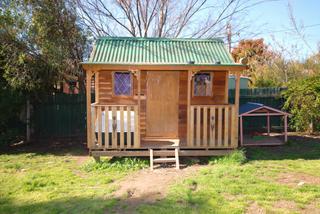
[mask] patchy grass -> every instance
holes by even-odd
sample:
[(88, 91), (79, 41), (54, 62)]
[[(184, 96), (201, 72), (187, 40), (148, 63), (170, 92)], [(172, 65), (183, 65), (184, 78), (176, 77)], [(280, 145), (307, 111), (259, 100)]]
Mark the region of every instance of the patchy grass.
[[(130, 158), (112, 159), (102, 159), (101, 163), (95, 163), (90, 159), (79, 164), (79, 158), (71, 155), (35, 153), (8, 154), (0, 155), (0, 213), (109, 213), (110, 209), (120, 213), (211, 213), (320, 213), (320, 143), (318, 139), (300, 138), (292, 138), (289, 145), (278, 147), (269, 147), (251, 148), (236, 151), (224, 157), (205, 159), (209, 164), (204, 167), (193, 176), (181, 179), (171, 185), (165, 198), (158, 200), (154, 203), (146, 202), (149, 195), (142, 195), (134, 200), (136, 210), (130, 210), (130, 205), (126, 198), (114, 199), (111, 193), (118, 187), (115, 181), (126, 178), (130, 179), (131, 172), (148, 166), (148, 161), (141, 159)], [(189, 164), (198, 163), (195, 159), (191, 159)], [(155, 171), (158, 176), (163, 176)]]
[(82, 165), (77, 164), (77, 157), (71, 156), (64, 156), (48, 154), (24, 153), (22, 154), (10, 154), (0, 155), (0, 213), (101, 213), (116, 202), (114, 199), (110, 199), (110, 195), (115, 188), (114, 181), (120, 179), (134, 171), (145, 166), (147, 162), (137, 159), (118, 159), (110, 161), (105, 158), (101, 163), (97, 164), (90, 160)]
[[(318, 181), (320, 178), (320, 142), (297, 141), (283, 147), (261, 148), (251, 148), (247, 149), (247, 159), (244, 150), (240, 150), (221, 158), (213, 158), (209, 160), (210, 165), (204, 169), (196, 176), (181, 181), (179, 184), (172, 186), (170, 193), (165, 199), (153, 204), (143, 204), (138, 209), (139, 213), (251, 213), (263, 212), (272, 213), (294, 213), (307, 212), (320, 213), (320, 185)], [(299, 176), (289, 184), (285, 182), (280, 181), (283, 176), (291, 177), (297, 175), (294, 173), (299, 173)]]

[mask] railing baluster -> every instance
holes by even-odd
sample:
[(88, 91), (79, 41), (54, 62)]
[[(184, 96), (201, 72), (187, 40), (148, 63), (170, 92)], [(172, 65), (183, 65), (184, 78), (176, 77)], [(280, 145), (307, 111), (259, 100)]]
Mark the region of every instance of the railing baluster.
[(215, 121), (216, 121), (215, 117), (216, 113), (215, 115), (216, 110), (215, 107), (211, 107), (210, 110), (210, 144), (209, 142), (210, 146), (210, 147), (214, 147), (215, 145), (215, 134), (216, 126)]
[(134, 106), (134, 124), (135, 122), (134, 131), (135, 129), (134, 134), (134, 148), (138, 148), (140, 147), (139, 136), (139, 120), (138, 116), (139, 118), (138, 111), (138, 106)]
[(207, 107), (205, 107), (207, 106), (203, 107), (203, 144), (206, 148), (208, 146), (207, 141), (208, 138), (207, 133)]
[(127, 148), (131, 148), (131, 106), (127, 106)]
[(109, 107), (107, 106), (106, 105), (104, 109), (105, 111), (105, 133), (104, 131), (105, 135), (105, 148), (109, 148)]
[(98, 108), (97, 111), (98, 130), (98, 147), (101, 148), (102, 146), (102, 119), (101, 110), (101, 106), (96, 107)]
[(111, 123), (112, 127), (112, 148), (117, 148), (117, 110), (115, 106), (113, 106), (112, 109), (112, 125)]
[(92, 143), (95, 148), (96, 146), (96, 117), (95, 113), (96, 107), (94, 106), (90, 109), (92, 109), (92, 119), (91, 123), (92, 123), (91, 125), (92, 129), (91, 131)]
[(201, 142), (200, 133), (201, 129), (200, 131), (201, 119), (201, 108), (199, 105), (197, 108), (196, 124), (196, 143), (197, 147), (200, 147), (201, 143), (200, 145)]
[(222, 107), (219, 107), (218, 110), (218, 134), (217, 132), (218, 136), (217, 143), (218, 143), (218, 147), (221, 147), (222, 145)]
[(189, 128), (190, 132), (190, 136), (189, 140), (190, 140), (189, 146), (193, 147), (194, 145), (194, 117), (195, 111), (194, 113), (195, 108), (192, 106), (191, 105), (191, 109), (190, 114), (191, 112), (190, 119), (190, 130)]
[(223, 109), (225, 109), (224, 122), (224, 146), (227, 147), (229, 143), (228, 134), (229, 136), (229, 130), (230, 132), (229, 127), (229, 107), (227, 106)]
[(120, 148), (124, 148), (124, 113), (123, 106), (120, 106)]

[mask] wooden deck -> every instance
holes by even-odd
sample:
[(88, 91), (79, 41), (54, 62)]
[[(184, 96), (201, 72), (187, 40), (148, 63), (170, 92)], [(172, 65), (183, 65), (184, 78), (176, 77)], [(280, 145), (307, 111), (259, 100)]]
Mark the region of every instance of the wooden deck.
[[(138, 149), (134, 150), (125, 150), (121, 151), (117, 150), (111, 151), (113, 150), (101, 151), (92, 151), (91, 150), (90, 155), (95, 156), (108, 156), (117, 157), (115, 156), (122, 157), (149, 157), (149, 150), (147, 149), (142, 149), (136, 150)], [(222, 156), (228, 154), (234, 150), (228, 150), (224, 149), (220, 150), (214, 149), (215, 150), (195, 149), (180, 149), (179, 152), (179, 156)], [(167, 151), (170, 149), (154, 149), (154, 156), (168, 156), (172, 154), (172, 151)]]

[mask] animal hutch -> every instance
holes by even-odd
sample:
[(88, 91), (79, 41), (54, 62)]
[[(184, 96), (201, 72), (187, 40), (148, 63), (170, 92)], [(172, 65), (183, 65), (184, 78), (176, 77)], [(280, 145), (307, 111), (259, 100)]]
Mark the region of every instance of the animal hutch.
[[(240, 141), (240, 146), (270, 146), (281, 145), (287, 142), (288, 138), (287, 134), (288, 124), (288, 119), (289, 113), (267, 106), (263, 104), (259, 103), (248, 102), (248, 103), (241, 105), (239, 109)], [(243, 126), (245, 118), (251, 118), (254, 117), (266, 117), (266, 125), (267, 133), (257, 133), (249, 134), (245, 135)], [(271, 127), (270, 118), (273, 117), (283, 117), (283, 123), (284, 121), (283, 129), (283, 133), (271, 133)]]
[[(182, 156), (199, 156), (222, 155), (227, 153), (238, 146), (238, 117), (240, 72), (248, 66), (234, 62), (221, 39), (188, 39), (144, 38), (104, 37), (97, 40), (89, 60), (81, 64), (86, 72), (87, 112), (87, 140), (90, 153), (93, 157), (108, 156), (168, 156), (171, 148), (175, 148), (175, 152)], [(234, 75), (236, 80), (235, 100), (233, 105), (228, 102), (228, 80), (229, 74)], [(91, 82), (94, 82), (95, 92), (94, 102), (92, 104), (91, 89)]]

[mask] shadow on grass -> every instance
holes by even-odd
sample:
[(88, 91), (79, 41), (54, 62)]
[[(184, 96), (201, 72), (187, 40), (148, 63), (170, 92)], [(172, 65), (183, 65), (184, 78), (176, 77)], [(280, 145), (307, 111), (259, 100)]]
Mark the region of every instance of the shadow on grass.
[[(44, 214), (51, 213), (78, 213), (76, 214), (89, 213), (93, 214), (96, 213), (135, 213), (138, 211), (145, 213), (157, 213), (161, 211), (160, 213), (170, 213), (170, 211), (178, 211), (178, 213), (184, 213), (191, 210), (196, 211), (197, 206), (208, 206), (207, 201), (197, 197), (194, 198), (190, 196), (190, 199), (186, 200), (169, 200), (171, 199), (154, 200), (154, 194), (149, 195), (147, 194), (140, 197), (126, 198), (114, 198), (108, 197), (104, 198), (84, 197), (78, 197), (54, 199), (43, 202), (32, 201), (26, 202), (18, 201), (14, 201), (8, 198), (0, 198), (0, 213), (39, 213)], [(158, 203), (160, 202), (166, 202), (164, 203)]]
[(13, 154), (34, 153), (40, 155), (50, 154), (60, 156), (68, 155), (79, 156), (86, 156), (89, 154), (88, 150), (86, 146), (86, 142), (81, 141), (83, 140), (60, 139), (54, 139), (56, 140), (51, 139), (53, 140), (43, 140), (35, 141), (13, 145), (0, 147), (0, 155), (3, 154)]
[(287, 160), (304, 159), (309, 160), (320, 159), (320, 139), (316, 138), (300, 136), (290, 136), (288, 143), (282, 146), (275, 146), (247, 147), (246, 150), (248, 161), (253, 160), (280, 160), (289, 159)]

